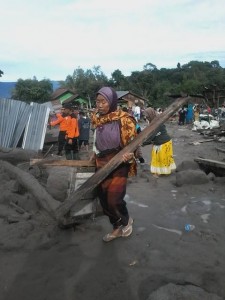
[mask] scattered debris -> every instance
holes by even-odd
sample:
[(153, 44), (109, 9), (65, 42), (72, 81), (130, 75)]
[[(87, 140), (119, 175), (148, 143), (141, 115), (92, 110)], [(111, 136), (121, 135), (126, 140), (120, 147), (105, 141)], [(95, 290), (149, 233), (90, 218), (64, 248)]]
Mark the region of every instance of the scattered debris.
[(182, 231), (179, 230), (166, 228), (158, 226), (154, 224), (152, 224), (153, 226), (159, 229), (168, 231), (174, 233), (179, 234), (177, 235), (182, 235)]

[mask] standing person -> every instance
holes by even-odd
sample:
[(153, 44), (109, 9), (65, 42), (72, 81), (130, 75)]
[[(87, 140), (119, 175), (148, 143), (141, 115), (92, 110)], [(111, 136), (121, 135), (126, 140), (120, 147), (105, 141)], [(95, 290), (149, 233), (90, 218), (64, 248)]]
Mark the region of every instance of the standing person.
[[(163, 123), (159, 128), (155, 134), (151, 138), (144, 141), (143, 146), (151, 144), (153, 144), (150, 167), (151, 172), (153, 176), (157, 178), (161, 175), (167, 175), (171, 174), (172, 170), (176, 170), (176, 166), (173, 157), (173, 150), (171, 137), (170, 137), (167, 132), (166, 127)], [(155, 117), (156, 117), (156, 113), (154, 109), (152, 108), (147, 108), (144, 113), (150, 124)]]
[(200, 109), (199, 105), (196, 105), (194, 108), (194, 121), (198, 121), (199, 123), (200, 119)]
[[(141, 164), (145, 163), (145, 160), (144, 160), (142, 151), (141, 146), (138, 146), (138, 147), (136, 151), (136, 156), (139, 161)], [(137, 134), (142, 133), (140, 132), (142, 131), (140, 126), (137, 122), (136, 124), (136, 130)]]
[[(93, 160), (95, 161), (97, 170), (101, 169), (105, 165), (124, 147), (136, 136), (135, 119), (126, 112), (117, 109), (117, 103), (118, 99), (115, 90), (109, 87), (103, 87), (97, 92), (96, 105), (97, 113), (93, 113), (92, 118), (92, 122), (95, 128), (94, 143), (94, 149)], [(108, 216), (113, 228), (112, 232), (108, 233), (103, 237), (103, 241), (107, 242), (120, 237), (128, 237), (132, 232), (132, 226), (133, 220), (129, 216), (129, 215), (124, 197), (126, 193), (127, 176), (136, 175), (136, 162), (134, 158), (134, 153), (124, 153), (120, 166), (115, 170), (104, 180), (98, 185), (98, 194), (103, 210), (104, 214)]]
[[(140, 163), (143, 163), (141, 164), (145, 163), (145, 161), (143, 157), (141, 146), (138, 146), (138, 147), (136, 151), (136, 156)], [(142, 131), (140, 126), (139, 123), (136, 122), (136, 131), (138, 135), (141, 131)], [(124, 112), (128, 112), (129, 114), (129, 112), (127, 108), (128, 107), (124, 107), (122, 109)]]
[(221, 117), (224, 118), (225, 116), (225, 105), (223, 104), (222, 103), (221, 110)]
[(80, 111), (79, 115), (80, 117), (78, 121), (79, 129), (79, 149), (81, 149), (83, 143), (86, 150), (87, 152), (89, 149), (89, 143), (90, 129), (91, 121), (90, 123), (90, 118), (87, 117), (83, 111)]
[(186, 123), (189, 124), (193, 122), (193, 104), (189, 103), (187, 108), (186, 119)]
[(76, 116), (73, 112), (73, 109), (71, 105), (67, 104), (64, 105), (65, 111), (65, 113), (68, 117), (68, 126), (66, 134), (66, 140), (65, 149), (66, 159), (69, 160), (78, 160), (79, 158), (79, 153), (78, 155), (79, 150), (78, 143), (79, 132), (78, 121)]
[(186, 111), (184, 107), (183, 107), (179, 110), (178, 115), (179, 113), (179, 119), (178, 124), (180, 125), (184, 125), (186, 116)]
[(57, 113), (56, 115), (57, 119), (55, 121), (51, 121), (50, 124), (51, 126), (55, 126), (59, 124), (59, 128), (58, 143), (58, 151), (57, 155), (62, 156), (62, 152), (64, 148), (66, 142), (65, 138), (66, 136), (66, 132), (68, 128), (68, 117), (65, 113), (65, 110), (63, 106), (61, 109), (61, 113)]
[(141, 110), (137, 103), (136, 102), (134, 109), (134, 116), (136, 121), (138, 122), (140, 120)]

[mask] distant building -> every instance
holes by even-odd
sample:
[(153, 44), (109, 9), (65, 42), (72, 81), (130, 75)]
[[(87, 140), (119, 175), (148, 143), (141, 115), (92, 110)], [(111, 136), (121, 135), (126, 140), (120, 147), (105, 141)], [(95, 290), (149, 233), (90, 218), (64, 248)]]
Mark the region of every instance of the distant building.
[(118, 105), (129, 107), (131, 108), (132, 107), (136, 104), (142, 108), (144, 108), (145, 107), (148, 100), (143, 97), (133, 93), (134, 92), (128, 91), (116, 91), (118, 98)]
[(49, 110), (57, 112), (62, 106), (62, 104), (69, 103), (74, 104), (72, 105), (77, 106), (80, 108), (88, 107), (88, 100), (86, 99), (81, 98), (78, 94), (74, 93), (72, 90), (65, 88), (59, 88), (55, 90), (51, 96), (51, 101), (44, 104), (51, 108)]

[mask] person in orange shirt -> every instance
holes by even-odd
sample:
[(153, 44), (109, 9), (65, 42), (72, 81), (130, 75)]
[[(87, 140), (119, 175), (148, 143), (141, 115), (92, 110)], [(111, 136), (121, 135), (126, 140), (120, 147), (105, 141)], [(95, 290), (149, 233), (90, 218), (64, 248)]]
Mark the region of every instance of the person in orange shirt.
[(76, 116), (73, 112), (73, 109), (71, 105), (67, 104), (64, 105), (65, 110), (65, 114), (68, 115), (68, 125), (66, 133), (66, 140), (65, 149), (66, 159), (69, 160), (78, 160), (79, 158), (79, 156), (78, 151), (79, 153), (78, 141), (79, 133), (78, 120)]
[(62, 156), (62, 152), (64, 148), (66, 141), (65, 136), (66, 138), (66, 134), (68, 127), (68, 117), (65, 113), (65, 109), (63, 106), (61, 109), (61, 113), (57, 113), (56, 115), (57, 119), (55, 121), (51, 121), (50, 124), (52, 126), (60, 125), (59, 126), (58, 144), (58, 151), (57, 155)]

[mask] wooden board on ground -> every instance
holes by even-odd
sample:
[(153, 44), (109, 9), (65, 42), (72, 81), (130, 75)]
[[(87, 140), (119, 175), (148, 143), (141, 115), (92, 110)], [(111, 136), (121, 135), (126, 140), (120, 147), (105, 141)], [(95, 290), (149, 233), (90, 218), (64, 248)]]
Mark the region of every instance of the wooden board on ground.
[(214, 138), (210, 138), (212, 139), (206, 139), (195, 141), (188, 143), (191, 145), (197, 145), (201, 143), (209, 142), (214, 141)]
[(225, 149), (220, 148), (216, 147), (216, 150), (219, 152), (225, 153)]
[(195, 158), (194, 161), (195, 161), (199, 164), (201, 168), (203, 168), (206, 173), (210, 173), (211, 172), (215, 174), (216, 176), (220, 176), (224, 177), (225, 175), (225, 162), (213, 160), (200, 158)]
[(87, 160), (56, 160), (38, 159), (31, 159), (30, 161), (30, 165), (47, 166), (61, 166), (78, 167), (95, 167), (95, 163), (91, 161)]

